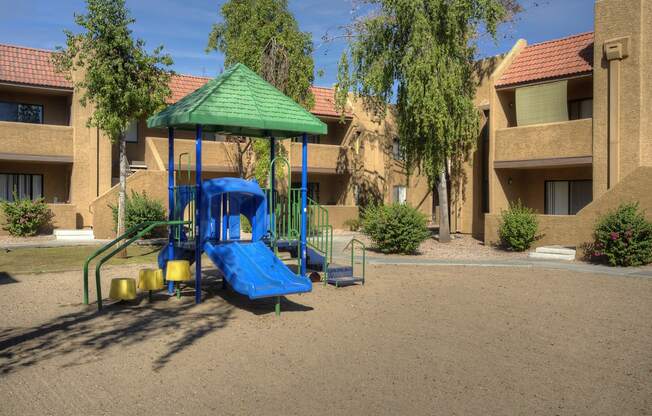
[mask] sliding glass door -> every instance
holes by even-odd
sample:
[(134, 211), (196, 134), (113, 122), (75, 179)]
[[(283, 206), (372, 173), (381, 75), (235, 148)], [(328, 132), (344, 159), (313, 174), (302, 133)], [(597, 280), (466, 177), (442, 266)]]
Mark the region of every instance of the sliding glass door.
[(592, 201), (592, 181), (588, 180), (565, 181), (546, 181), (545, 186), (545, 215), (574, 215), (578, 212), (585, 206)]

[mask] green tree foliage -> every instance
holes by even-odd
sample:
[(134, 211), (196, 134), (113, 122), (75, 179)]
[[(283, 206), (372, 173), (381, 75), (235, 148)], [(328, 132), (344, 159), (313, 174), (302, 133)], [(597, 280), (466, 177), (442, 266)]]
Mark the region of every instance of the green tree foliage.
[[(153, 221), (165, 221), (167, 217), (166, 211), (163, 205), (159, 200), (153, 199), (147, 196), (146, 192), (140, 193), (132, 191), (131, 196), (126, 199), (126, 218), (125, 225), (127, 229), (144, 222)], [(153, 236), (160, 236), (165, 235), (165, 227), (161, 227), (144, 236), (144, 238), (149, 238)], [(113, 215), (114, 226), (117, 227), (118, 207), (113, 205), (109, 205)]]
[(384, 253), (395, 253), (412, 254), (416, 252), (420, 244), (429, 237), (430, 233), (426, 225), (426, 216), (408, 204), (394, 204), (388, 205), (369, 206), (362, 215), (361, 224), (362, 232), (370, 238), (378, 250)]
[(47, 205), (42, 199), (33, 201), (29, 199), (19, 199), (14, 192), (14, 201), (0, 201), (0, 209), (4, 215), (6, 224), (2, 228), (10, 233), (10, 235), (19, 237), (32, 236), (36, 234), (41, 227), (50, 221), (52, 214)]
[(307, 109), (313, 108), (314, 100), (310, 87), (314, 79), (313, 45), (310, 33), (300, 31), (296, 20), (288, 8), (287, 0), (228, 0), (221, 6), (220, 13), (223, 20), (213, 25), (208, 40), (207, 52), (216, 50), (224, 54), (226, 68), (238, 63), (244, 64)]
[[(74, 83), (75, 89), (81, 93), (80, 103), (84, 106), (91, 104), (94, 109), (86, 124), (98, 128), (108, 136), (112, 142), (120, 144), (120, 165), (119, 220), (118, 233), (124, 230), (124, 206), (127, 169), (126, 148), (124, 134), (130, 122), (151, 115), (165, 104), (165, 99), (171, 94), (168, 85), (170, 74), (166, 67), (172, 64), (171, 58), (162, 52), (162, 46), (156, 47), (151, 54), (146, 51), (144, 41), (133, 38), (130, 27), (135, 21), (131, 16), (123, 0), (86, 0), (86, 14), (75, 14), (75, 23), (82, 29), (77, 33), (66, 30), (66, 48), (57, 48), (60, 52), (54, 55), (54, 61), (59, 71), (65, 73)], [(81, 77), (73, 77), (73, 71), (80, 71)]]
[[(375, 114), (384, 115), (388, 104), (395, 100), (400, 144), (408, 172), (418, 169), (427, 176), (431, 185), (446, 185), (446, 166), (452, 160), (466, 157), (478, 135), (478, 113), (473, 102), (476, 86), (473, 70), (476, 47), (474, 40), (482, 27), (489, 35), (495, 37), (497, 26), (519, 8), (515, 0), (365, 0), (365, 9), (370, 12), (356, 20), (348, 29), (349, 47), (340, 60), (336, 97), (338, 108), (343, 109), (349, 91), (355, 91)], [(446, 187), (439, 192), (442, 219), (448, 219)]]
[(608, 213), (597, 222), (594, 233), (594, 242), (589, 253), (594, 260), (605, 260), (610, 266), (636, 266), (652, 263), (652, 223), (646, 220), (637, 203), (627, 203), (621, 205), (615, 210)]
[(516, 203), (511, 203), (509, 209), (501, 212), (501, 222), (499, 228), (499, 236), (502, 246), (510, 250), (517, 251), (523, 251), (528, 249), (537, 238), (538, 225), (538, 221), (533, 210), (524, 206), (519, 199)]
[[(208, 41), (207, 51), (217, 50), (225, 55), (225, 67), (238, 63), (243, 63), (277, 88), (308, 110), (314, 106), (314, 97), (310, 89), (314, 79), (314, 62), (312, 57), (313, 47), (311, 33), (301, 32), (295, 18), (289, 10), (287, 0), (228, 0), (221, 6), (220, 13), (223, 20), (213, 25)], [(254, 176), (263, 187), (267, 182), (270, 160), (270, 145), (267, 139), (255, 139), (252, 146), (256, 161)], [(285, 156), (283, 148), (280, 144), (277, 148), (277, 155)], [(282, 166), (278, 165), (279, 178), (283, 178)]]

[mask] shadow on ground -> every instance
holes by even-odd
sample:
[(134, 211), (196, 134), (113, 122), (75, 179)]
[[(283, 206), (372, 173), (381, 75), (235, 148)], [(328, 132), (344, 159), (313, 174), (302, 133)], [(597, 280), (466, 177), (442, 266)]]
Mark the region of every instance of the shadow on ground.
[[(0, 334), (0, 374), (5, 375), (23, 368), (35, 365), (49, 359), (69, 357), (69, 362), (64, 362), (63, 367), (71, 367), (101, 360), (104, 353), (112, 349), (130, 347), (158, 337), (165, 340), (165, 351), (153, 359), (152, 368), (157, 371), (164, 367), (175, 355), (182, 352), (203, 337), (226, 326), (233, 318), (235, 308), (243, 309), (257, 315), (274, 313), (275, 299), (251, 300), (228, 289), (222, 289), (222, 280), (215, 271), (207, 271), (202, 286), (204, 302), (197, 306), (194, 302), (194, 291), (191, 286), (185, 289), (181, 300), (172, 300), (163, 292), (155, 293), (151, 304), (144, 295), (134, 302), (106, 304), (101, 313), (97, 311), (95, 304), (84, 306), (83, 310), (57, 317), (34, 328), (4, 327)], [(312, 308), (282, 298), (282, 311), (308, 311)], [(0, 282), (11, 283), (11, 277), (1, 273)], [(226, 302), (218, 302), (220, 297)]]

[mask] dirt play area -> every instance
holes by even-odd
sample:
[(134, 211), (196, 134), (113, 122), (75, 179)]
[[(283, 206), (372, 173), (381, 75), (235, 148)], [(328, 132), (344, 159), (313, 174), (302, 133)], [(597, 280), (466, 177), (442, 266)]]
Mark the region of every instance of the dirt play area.
[[(102, 315), (81, 304), (81, 272), (4, 276), (1, 286), (0, 307), (3, 317), (0, 326), (0, 415), (515, 415), (652, 415), (652, 279), (598, 275), (537, 268), (488, 268), (420, 266), (369, 266), (367, 285), (340, 289), (316, 285), (310, 294), (285, 298), (281, 318), (274, 316), (272, 302), (250, 301), (221, 290), (217, 279), (207, 279), (204, 303), (196, 307), (190, 290), (179, 300), (159, 294), (151, 305), (145, 297), (137, 304), (108, 306)], [(105, 278), (136, 275), (137, 265), (111, 267)]]

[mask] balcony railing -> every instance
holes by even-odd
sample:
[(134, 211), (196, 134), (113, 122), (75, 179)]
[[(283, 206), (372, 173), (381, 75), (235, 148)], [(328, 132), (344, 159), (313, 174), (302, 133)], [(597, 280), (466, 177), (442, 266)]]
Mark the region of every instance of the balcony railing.
[(591, 163), (592, 149), (592, 118), (571, 121), (498, 129), (495, 138), (495, 167), (516, 167), (519, 162), (535, 164), (540, 161), (542, 166), (546, 165), (581, 164)]
[[(308, 144), (308, 168), (309, 172), (320, 173), (326, 173), (335, 174), (348, 172), (349, 168), (349, 160), (350, 156), (346, 147), (337, 145), (317, 144)], [(296, 172), (301, 170), (302, 162), (302, 147), (301, 143), (292, 143), (290, 159), (292, 170)]]
[(0, 121), (0, 154), (3, 159), (8, 159), (26, 161), (43, 161), (69, 163), (73, 161), (73, 128), (69, 126), (50, 125)]

